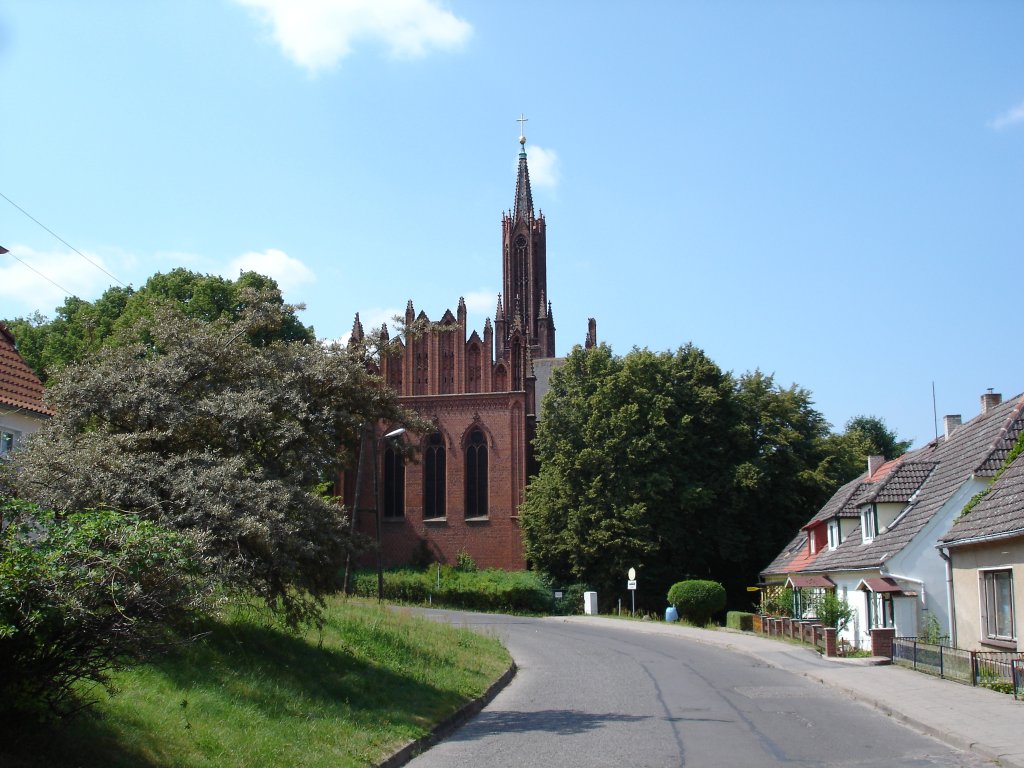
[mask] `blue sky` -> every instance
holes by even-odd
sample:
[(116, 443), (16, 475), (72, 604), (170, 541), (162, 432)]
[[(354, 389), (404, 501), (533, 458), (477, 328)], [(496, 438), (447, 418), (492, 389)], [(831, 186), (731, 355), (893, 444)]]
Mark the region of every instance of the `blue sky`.
[(1009, 397), (1024, 390), (1024, 365), (1016, 332), (1024, 218), (1024, 2), (485, 2), (413, 0), (43, 0), (13, 0), (0, 8), (0, 192), (89, 258), (88, 262), (1, 197), (0, 317), (52, 312), (68, 291), (92, 300), (113, 282), (94, 262), (124, 283), (139, 286), (153, 273), (180, 266), (233, 277), (244, 267), (273, 274), (321, 338), (343, 337), (358, 310), (368, 328), (403, 310), (408, 299), (435, 319), (465, 295), (474, 329), (493, 313), (500, 285), (500, 216), (513, 202), (520, 113), (524, 114), (535, 203), (548, 220), (548, 286), (562, 355), (585, 337), (588, 316), (597, 317), (599, 337), (622, 355), (635, 345), (668, 350), (692, 341), (727, 371), (761, 369), (812, 391), (817, 406), (838, 429), (856, 414), (875, 414), (918, 445), (933, 435), (932, 381), (939, 414), (976, 415), (979, 397), (989, 386)]

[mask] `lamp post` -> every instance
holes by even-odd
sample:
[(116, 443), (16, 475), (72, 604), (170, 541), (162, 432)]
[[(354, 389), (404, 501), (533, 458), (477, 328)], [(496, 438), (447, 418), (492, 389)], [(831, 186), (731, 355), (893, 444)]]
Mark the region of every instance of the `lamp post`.
[(406, 428), (400, 427), (385, 434), (374, 443), (375, 448), (373, 457), (374, 465), (374, 498), (376, 526), (377, 571), (378, 589), (378, 603), (383, 602), (383, 591), (382, 543), (381, 512), (379, 500), (377, 446), (387, 441), (393, 441), (406, 432)]

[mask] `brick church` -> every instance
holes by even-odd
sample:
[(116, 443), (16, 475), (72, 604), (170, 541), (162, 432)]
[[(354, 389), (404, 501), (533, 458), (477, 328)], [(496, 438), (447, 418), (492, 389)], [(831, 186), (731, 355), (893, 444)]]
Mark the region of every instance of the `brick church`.
[[(379, 510), (383, 566), (440, 561), (452, 564), (463, 550), (480, 566), (514, 570), (526, 567), (518, 521), (518, 509), (529, 476), (535, 472), (532, 445), (540, 405), (551, 371), (557, 365), (554, 322), (546, 284), (546, 223), (542, 212), (535, 215), (524, 138), (521, 134), (514, 207), (502, 216), (502, 293), (498, 295), (493, 324), (488, 317), (481, 334), (475, 330), (467, 335), (465, 301), (460, 297), (455, 314), (449, 309), (435, 322), (408, 302), (405, 313), (405, 326), (430, 324), (434, 330), (395, 340), (379, 362), (382, 381), (399, 393), (402, 404), (433, 422), (435, 431), (421, 436), (407, 432), (385, 439), (398, 425), (378, 425), (374, 466), (344, 476), (344, 495), (349, 510), (359, 485), (360, 502), (354, 516), (357, 529), (372, 538), (377, 535), (376, 515)], [(403, 462), (394, 443), (398, 439), (419, 447), (417, 462)], [(365, 335), (357, 313), (352, 332), (352, 343), (364, 342)], [(586, 345), (596, 344), (596, 325), (591, 319)], [(374, 332), (387, 339), (387, 326)]]

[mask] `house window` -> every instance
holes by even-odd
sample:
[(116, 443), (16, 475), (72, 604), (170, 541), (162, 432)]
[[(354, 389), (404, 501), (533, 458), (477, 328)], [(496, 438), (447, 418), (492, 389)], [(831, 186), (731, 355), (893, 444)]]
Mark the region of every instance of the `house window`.
[(983, 611), (984, 640), (1000, 642), (1013, 642), (1015, 638), (1013, 606), (1013, 592), (1012, 571), (1008, 569), (982, 571)]
[(423, 460), (424, 471), (423, 492), (423, 512), (424, 518), (443, 518), (446, 514), (446, 458), (444, 440), (440, 433), (435, 433), (427, 439)]
[(867, 592), (868, 612), (868, 628), (886, 628), (894, 626), (894, 611), (892, 594), (883, 592)]
[(828, 549), (833, 550), (840, 544), (840, 536), (839, 521), (834, 519), (828, 522), (827, 532), (828, 540)]
[(482, 431), (475, 428), (469, 435), (466, 448), (465, 501), (465, 513), (467, 518), (487, 517), (488, 513), (488, 463), (486, 439)]
[(862, 508), (861, 513), (861, 521), (862, 539), (863, 543), (870, 543), (876, 535), (877, 531), (877, 509), (873, 503)]
[(0, 456), (13, 450), (21, 434), (12, 430), (4, 429), (0, 433)]
[(399, 518), (404, 517), (405, 500), (405, 467), (400, 453), (394, 445), (389, 443), (385, 447), (383, 473), (383, 518)]

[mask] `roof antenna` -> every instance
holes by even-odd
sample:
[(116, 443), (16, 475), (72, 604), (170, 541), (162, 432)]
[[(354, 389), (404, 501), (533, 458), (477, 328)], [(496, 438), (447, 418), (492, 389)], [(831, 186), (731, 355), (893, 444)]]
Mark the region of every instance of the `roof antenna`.
[(935, 439), (937, 443), (938, 437), (938, 432), (937, 409), (936, 403), (935, 384), (933, 379), (932, 386), (933, 412), (933, 422), (935, 433)]

